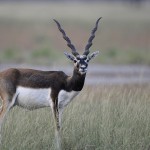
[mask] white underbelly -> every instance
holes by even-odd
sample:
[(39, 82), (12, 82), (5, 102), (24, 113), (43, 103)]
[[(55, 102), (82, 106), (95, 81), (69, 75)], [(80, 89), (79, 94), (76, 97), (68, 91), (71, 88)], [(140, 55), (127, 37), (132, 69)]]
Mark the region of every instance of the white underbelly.
[[(23, 87), (19, 86), (20, 87), (17, 87), (16, 93), (18, 96), (16, 102), (16, 104), (24, 108), (31, 109), (35, 109), (45, 107), (52, 107), (52, 100), (50, 94), (51, 96), (51, 88), (38, 89), (32, 88)], [(61, 90), (58, 95), (58, 107), (63, 109), (77, 94), (78, 96), (79, 91), (74, 91), (68, 92), (64, 90)]]
[(42, 89), (38, 89), (23, 87), (19, 86), (18, 88), (17, 86), (17, 90), (16, 92), (18, 95), (16, 104), (25, 108), (30, 109), (35, 109), (45, 107), (51, 106), (52, 101), (50, 96), (51, 92), (51, 89), (49, 88)]
[(58, 95), (58, 106), (61, 110), (62, 109), (70, 103), (73, 98), (79, 94), (79, 91), (72, 91), (68, 92), (64, 90), (61, 90)]

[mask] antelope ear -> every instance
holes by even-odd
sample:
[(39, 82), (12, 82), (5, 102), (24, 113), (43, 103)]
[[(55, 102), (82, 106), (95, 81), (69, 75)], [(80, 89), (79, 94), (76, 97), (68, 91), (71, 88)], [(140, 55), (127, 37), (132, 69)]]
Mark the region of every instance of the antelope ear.
[(99, 53), (99, 51), (96, 51), (91, 54), (90, 55), (88, 58), (90, 59), (88, 60), (90, 60), (96, 57)]
[(72, 55), (66, 52), (64, 52), (64, 53), (68, 59), (71, 59), (69, 60), (74, 61), (75, 57)]

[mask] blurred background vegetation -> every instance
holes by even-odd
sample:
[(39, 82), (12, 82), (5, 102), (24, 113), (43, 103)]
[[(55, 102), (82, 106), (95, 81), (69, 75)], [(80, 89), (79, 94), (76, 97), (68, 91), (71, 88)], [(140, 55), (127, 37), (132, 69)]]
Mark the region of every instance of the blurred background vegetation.
[(50, 65), (62, 63), (68, 63), (63, 54), (64, 51), (70, 51), (58, 30), (53, 20), (55, 18), (61, 23), (64, 29), (80, 53), (82, 53), (89, 37), (91, 31), (98, 17), (103, 17), (101, 21), (90, 51), (99, 50), (101, 54), (95, 62), (98, 64), (139, 64), (150, 65), (150, 20), (149, 16), (150, 12), (150, 6), (148, 1), (135, 0), (127, 1), (80, 1), (34, 1), (25, 1), (1, 1), (0, 4), (0, 63), (22, 63), (31, 64)]

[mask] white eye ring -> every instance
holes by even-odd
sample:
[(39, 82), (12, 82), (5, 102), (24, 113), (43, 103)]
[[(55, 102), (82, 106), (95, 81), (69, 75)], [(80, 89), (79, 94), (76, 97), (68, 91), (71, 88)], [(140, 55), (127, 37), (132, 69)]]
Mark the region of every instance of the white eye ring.
[(88, 64), (89, 60), (89, 59), (87, 59), (86, 61)]

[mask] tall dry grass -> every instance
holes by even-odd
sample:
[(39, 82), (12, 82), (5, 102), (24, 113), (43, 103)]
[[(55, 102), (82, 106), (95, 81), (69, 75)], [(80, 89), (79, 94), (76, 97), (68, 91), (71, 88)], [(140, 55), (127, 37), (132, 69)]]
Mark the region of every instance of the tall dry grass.
[[(80, 94), (65, 110), (63, 116), (62, 130), (63, 146), (64, 150), (148, 150), (150, 147), (150, 102), (150, 86), (99, 86), (95, 87), (86, 87)], [(49, 108), (36, 110), (34, 111), (29, 111), (16, 107), (9, 114), (5, 123), (3, 127), (2, 134), (3, 139), (2, 141), (1, 150), (45, 150), (49, 149), (51, 150), (55, 149), (54, 131), (54, 127), (53, 120), (51, 112)]]

